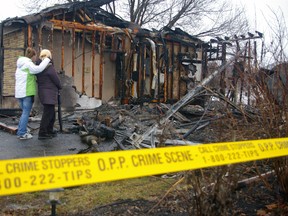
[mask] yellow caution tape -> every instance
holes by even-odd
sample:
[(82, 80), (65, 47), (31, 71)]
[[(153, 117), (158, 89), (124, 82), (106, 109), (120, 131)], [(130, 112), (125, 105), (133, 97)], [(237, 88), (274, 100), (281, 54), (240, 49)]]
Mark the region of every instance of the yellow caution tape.
[(62, 156), (55, 156), (6, 160), (0, 160), (0, 195), (10, 195), (20, 193), (81, 185), (132, 178), (172, 172), (196, 169), (236, 163), (269, 158), (284, 156), (288, 155), (288, 138), (279, 138), (275, 139), (254, 140), (235, 142), (228, 142), (213, 144), (206, 144), (194, 146), (169, 147), (148, 149), (120, 151), (97, 153)]

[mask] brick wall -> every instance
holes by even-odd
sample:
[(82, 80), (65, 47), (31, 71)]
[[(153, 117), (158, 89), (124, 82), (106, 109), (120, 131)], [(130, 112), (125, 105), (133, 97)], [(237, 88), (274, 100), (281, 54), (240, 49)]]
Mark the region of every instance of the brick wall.
[(3, 96), (14, 96), (15, 81), (15, 77), (16, 63), (18, 56), (23, 55), (24, 55), (24, 49), (25, 41), (24, 32), (22, 31), (19, 31), (8, 34), (5, 34), (3, 38), (4, 46), (4, 67), (3, 88)]

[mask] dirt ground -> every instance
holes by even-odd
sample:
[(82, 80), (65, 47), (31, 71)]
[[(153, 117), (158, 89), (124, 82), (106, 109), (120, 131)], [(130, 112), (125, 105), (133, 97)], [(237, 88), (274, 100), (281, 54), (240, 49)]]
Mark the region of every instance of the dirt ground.
[[(166, 191), (163, 193), (158, 193), (148, 197), (139, 199), (132, 198), (121, 198), (121, 192), (114, 192), (120, 194), (116, 200), (112, 202), (106, 202), (100, 205), (95, 204), (95, 206), (86, 210), (80, 210), (70, 205), (70, 210), (63, 211), (64, 206), (69, 204), (63, 203), (57, 207), (57, 215), (70, 216), (130, 216), (134, 215), (143, 216), (149, 215), (154, 216), (184, 216), (197, 215), (191, 208), (192, 203), (196, 199), (187, 192), (176, 190)], [(208, 214), (197, 214), (200, 215), (221, 215), (250, 216), (254, 215), (265, 216), (284, 216), (288, 215), (288, 202), (284, 198), (283, 194), (281, 194), (273, 176), (266, 180), (273, 187), (269, 189), (262, 181), (257, 181), (251, 184), (244, 186), (232, 191), (228, 202), (226, 201), (228, 212), (224, 214), (220, 212), (213, 211)], [(33, 201), (23, 204), (23, 199), (28, 199), (23, 195), (18, 195), (10, 197), (0, 197), (1, 216), (24, 216), (28, 215), (35, 216), (49, 216), (50, 212), (46, 204), (47, 200), (36, 193), (34, 196)], [(80, 201), (83, 209), (92, 201), (85, 198), (83, 194), (74, 194), (74, 198)], [(136, 184), (131, 184), (130, 190), (138, 190), (134, 187), (139, 187), (139, 182)], [(182, 176), (177, 174), (174, 178), (175, 182)], [(88, 192), (87, 189), (80, 189), (81, 192)], [(60, 200), (65, 200), (62, 196)], [(113, 191), (109, 192), (113, 195)], [(110, 190), (116, 190), (114, 188)]]
[[(144, 200), (122, 200), (118, 202), (96, 207), (93, 211), (74, 214), (81, 216), (120, 216), (135, 215), (144, 216), (148, 215), (155, 216), (162, 216), (166, 215), (173, 216), (173, 215), (182, 216), (195, 215), (188, 211), (187, 200), (180, 196), (175, 196), (175, 194), (169, 194), (161, 203)], [(227, 215), (250, 216), (254, 215), (269, 216), (267, 215), (283, 216), (288, 215), (288, 205), (287, 200), (285, 201), (275, 189), (269, 190), (260, 182), (257, 183), (241, 189), (242, 190), (235, 191), (232, 197), (233, 201), (231, 209)], [(210, 215), (223, 215), (221, 214), (215, 214), (211, 213)]]

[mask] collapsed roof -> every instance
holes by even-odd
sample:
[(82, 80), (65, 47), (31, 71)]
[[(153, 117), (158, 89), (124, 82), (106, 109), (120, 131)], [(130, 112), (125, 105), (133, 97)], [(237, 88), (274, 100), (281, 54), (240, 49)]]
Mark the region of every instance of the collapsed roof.
[(36, 23), (45, 20), (54, 18), (53, 19), (77, 22), (83, 23), (96, 22), (100, 22), (105, 25), (113, 27), (125, 28), (130, 27), (131, 23), (122, 19), (118, 17), (113, 14), (101, 9), (101, 6), (108, 4), (115, 0), (93, 0), (85, 2), (74, 2), (63, 4), (57, 4), (53, 6), (44, 9), (37, 13), (31, 14), (21, 17), (8, 18), (2, 22), (8, 25), (17, 22), (21, 23), (30, 24)]

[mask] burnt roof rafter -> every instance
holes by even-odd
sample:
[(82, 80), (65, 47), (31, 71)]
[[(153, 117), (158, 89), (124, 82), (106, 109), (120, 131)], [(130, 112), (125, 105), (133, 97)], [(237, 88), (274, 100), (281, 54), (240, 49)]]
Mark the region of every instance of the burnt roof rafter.
[(104, 5), (114, 1), (115, 0), (91, 0), (89, 1), (74, 2), (63, 4), (58, 4), (44, 9), (37, 13), (31, 14), (21, 17), (9, 18), (5, 21), (6, 25), (10, 24), (15, 23), (31, 24), (40, 22), (44, 20), (48, 20), (52, 19), (63, 20), (74, 22), (78, 22), (84, 24), (91, 22), (100, 22), (105, 25), (108, 25), (114, 27), (127, 28), (130, 24), (130, 22), (123, 20), (119, 18), (113, 14), (106, 11), (99, 7)]

